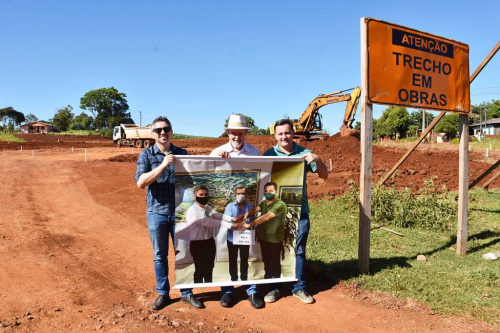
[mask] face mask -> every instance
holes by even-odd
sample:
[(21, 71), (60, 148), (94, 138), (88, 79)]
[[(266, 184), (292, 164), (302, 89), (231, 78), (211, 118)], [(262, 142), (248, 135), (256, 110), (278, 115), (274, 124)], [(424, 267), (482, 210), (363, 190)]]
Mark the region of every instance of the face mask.
[(246, 196), (241, 194), (237, 195), (236, 196), (236, 200), (238, 203), (242, 203), (245, 199)]
[(264, 195), (265, 199), (269, 201), (274, 199), (276, 196), (276, 194), (274, 193), (264, 193)]
[(209, 199), (208, 197), (200, 197), (196, 196), (196, 200), (199, 204), (204, 205), (206, 205), (208, 203)]

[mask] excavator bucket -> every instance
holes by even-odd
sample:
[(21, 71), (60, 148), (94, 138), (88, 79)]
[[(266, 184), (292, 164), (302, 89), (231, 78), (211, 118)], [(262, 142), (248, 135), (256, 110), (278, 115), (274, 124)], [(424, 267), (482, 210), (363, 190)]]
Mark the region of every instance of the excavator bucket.
[(347, 137), (351, 136), (358, 137), (360, 136), (360, 132), (357, 130), (343, 125), (343, 126), (340, 127), (340, 131), (341, 137)]

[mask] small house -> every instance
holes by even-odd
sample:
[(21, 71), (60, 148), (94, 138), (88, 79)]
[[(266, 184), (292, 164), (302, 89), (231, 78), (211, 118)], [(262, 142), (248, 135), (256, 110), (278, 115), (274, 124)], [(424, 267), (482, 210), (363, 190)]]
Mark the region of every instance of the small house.
[(54, 130), (54, 126), (40, 121), (37, 121), (26, 124), (20, 126), (20, 133), (28, 134), (29, 133), (44, 133), (53, 132)]
[(476, 136), (483, 136), (488, 135), (486, 136), (495, 135), (500, 135), (500, 118), (493, 118), (482, 122), (470, 125), (470, 129), (473, 135)]

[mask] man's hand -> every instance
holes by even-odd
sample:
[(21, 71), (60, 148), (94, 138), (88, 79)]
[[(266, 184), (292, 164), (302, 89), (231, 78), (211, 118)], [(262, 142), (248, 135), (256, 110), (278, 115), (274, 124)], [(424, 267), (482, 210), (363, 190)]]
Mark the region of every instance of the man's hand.
[(308, 165), (313, 162), (316, 162), (317, 168), (317, 173), (320, 178), (324, 179), (328, 178), (328, 170), (326, 166), (323, 162), (320, 157), (313, 153), (309, 153), (301, 157), (307, 162)]
[(175, 163), (176, 157), (175, 159), (175, 155), (169, 154), (167, 154), (164, 159), (161, 165), (162, 167), (167, 168), (169, 164), (171, 164)]
[(244, 215), (246, 214), (242, 214), (238, 215), (235, 219), (235, 222), (240, 223), (244, 220)]
[(235, 230), (240, 230), (241, 228), (241, 223), (234, 222), (232, 223), (231, 224), (231, 228)]
[(301, 157), (306, 160), (307, 164), (310, 164), (312, 162), (316, 162), (320, 161), (320, 157), (313, 153), (309, 153)]
[(228, 152), (223, 150), (221, 150), (217, 152), (217, 156), (224, 158), (230, 158), (230, 156)]

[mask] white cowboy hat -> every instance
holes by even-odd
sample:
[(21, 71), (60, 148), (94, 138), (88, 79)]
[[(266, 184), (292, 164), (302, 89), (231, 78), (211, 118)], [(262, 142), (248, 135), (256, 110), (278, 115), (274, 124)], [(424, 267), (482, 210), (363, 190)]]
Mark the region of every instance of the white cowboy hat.
[(227, 129), (243, 129), (248, 130), (251, 128), (247, 127), (246, 120), (245, 116), (241, 115), (234, 114), (229, 117), (228, 124), (226, 128)]

